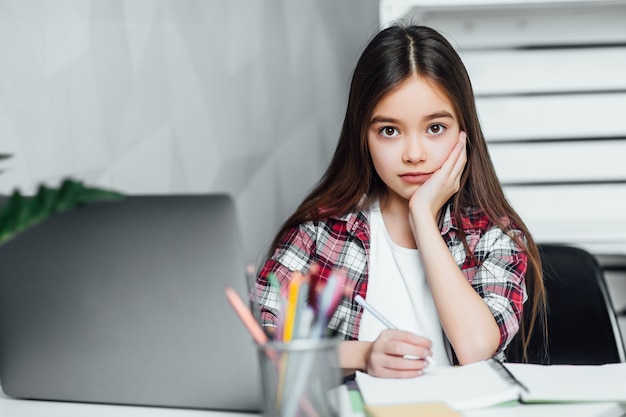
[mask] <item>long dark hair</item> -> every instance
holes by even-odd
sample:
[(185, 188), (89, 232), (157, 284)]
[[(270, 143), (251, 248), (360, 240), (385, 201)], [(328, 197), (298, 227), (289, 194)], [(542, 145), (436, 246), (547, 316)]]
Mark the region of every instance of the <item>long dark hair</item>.
[[(469, 207), (483, 211), (493, 222), (506, 232), (513, 228), (521, 230), (525, 238), (513, 237), (528, 254), (526, 285), (531, 298), (530, 320), (522, 320), (519, 336), (524, 354), (535, 324), (545, 333), (545, 296), (540, 258), (537, 246), (524, 223), (506, 199), (491, 160), (478, 118), (472, 86), (464, 64), (450, 43), (438, 32), (428, 27), (395, 25), (385, 29), (375, 35), (363, 52), (354, 70), (344, 122), (335, 153), (324, 175), (296, 210), (281, 227), (270, 248), (270, 257), (286, 230), (308, 221), (313, 221), (365, 208), (374, 201), (385, 195), (386, 187), (375, 171), (367, 144), (367, 131), (372, 113), (378, 102), (395, 87), (414, 74), (432, 81), (445, 92), (459, 118), (460, 129), (467, 133), (467, 164), (461, 178), (460, 189), (451, 199), (454, 217), (459, 225), (463, 211)], [(467, 253), (472, 254), (466, 242), (464, 230), (458, 229)]]

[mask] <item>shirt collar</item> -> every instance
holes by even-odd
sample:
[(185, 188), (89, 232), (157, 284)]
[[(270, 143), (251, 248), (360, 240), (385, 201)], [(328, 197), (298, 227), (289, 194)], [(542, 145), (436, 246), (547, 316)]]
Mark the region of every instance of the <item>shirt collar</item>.
[(458, 230), (458, 226), (455, 219), (452, 215), (452, 204), (448, 204), (445, 208), (441, 229), (441, 234), (444, 235), (448, 233), (452, 229)]
[(352, 234), (356, 234), (359, 230), (363, 228), (365, 224), (366, 217), (362, 211), (354, 212), (349, 213), (339, 216), (331, 216), (336, 220), (346, 223), (346, 230)]

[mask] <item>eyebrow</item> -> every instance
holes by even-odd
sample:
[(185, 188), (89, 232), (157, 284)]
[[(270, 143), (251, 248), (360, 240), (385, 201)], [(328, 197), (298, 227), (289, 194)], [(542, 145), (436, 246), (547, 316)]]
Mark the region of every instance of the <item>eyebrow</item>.
[(424, 120), (431, 120), (441, 118), (449, 118), (454, 119), (453, 115), (450, 113), (446, 111), (441, 111), (426, 116), (425, 115)]
[[(447, 118), (454, 119), (453, 115), (446, 111), (439, 111), (441, 112), (436, 112), (426, 116), (422, 119), (425, 121), (442, 118)], [(387, 123), (396, 124), (400, 121), (391, 117), (380, 116), (376, 116), (371, 120), (370, 124), (383, 123)]]

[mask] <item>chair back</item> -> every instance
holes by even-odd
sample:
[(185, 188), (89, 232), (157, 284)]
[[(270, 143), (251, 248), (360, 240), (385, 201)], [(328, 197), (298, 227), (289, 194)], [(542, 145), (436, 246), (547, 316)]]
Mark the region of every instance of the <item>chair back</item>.
[[(605, 281), (604, 273), (596, 258), (590, 253), (580, 248), (555, 244), (540, 244), (539, 247), (543, 270), (548, 306), (547, 319), (548, 341), (546, 358), (543, 346), (544, 338), (540, 331), (533, 333), (528, 351), (528, 361), (532, 363), (555, 364), (585, 364), (589, 365), (622, 362), (626, 362), (623, 343), (616, 316)], [(521, 362), (519, 351), (519, 339), (512, 342), (510, 362)]]

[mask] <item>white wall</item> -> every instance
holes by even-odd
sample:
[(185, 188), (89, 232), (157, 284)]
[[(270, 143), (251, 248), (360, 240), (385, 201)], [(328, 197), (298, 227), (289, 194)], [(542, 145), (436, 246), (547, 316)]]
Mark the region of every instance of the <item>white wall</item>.
[(236, 199), (248, 257), (256, 260), (280, 224), (321, 174), (334, 149), (343, 116), (350, 73), (362, 48), (378, 28), (378, 0), (222, 0), (0, 0), (0, 153), (11, 153), (15, 157), (0, 162), (0, 194), (18, 189), (31, 194), (39, 183), (54, 185), (66, 176), (132, 194), (230, 192)]

